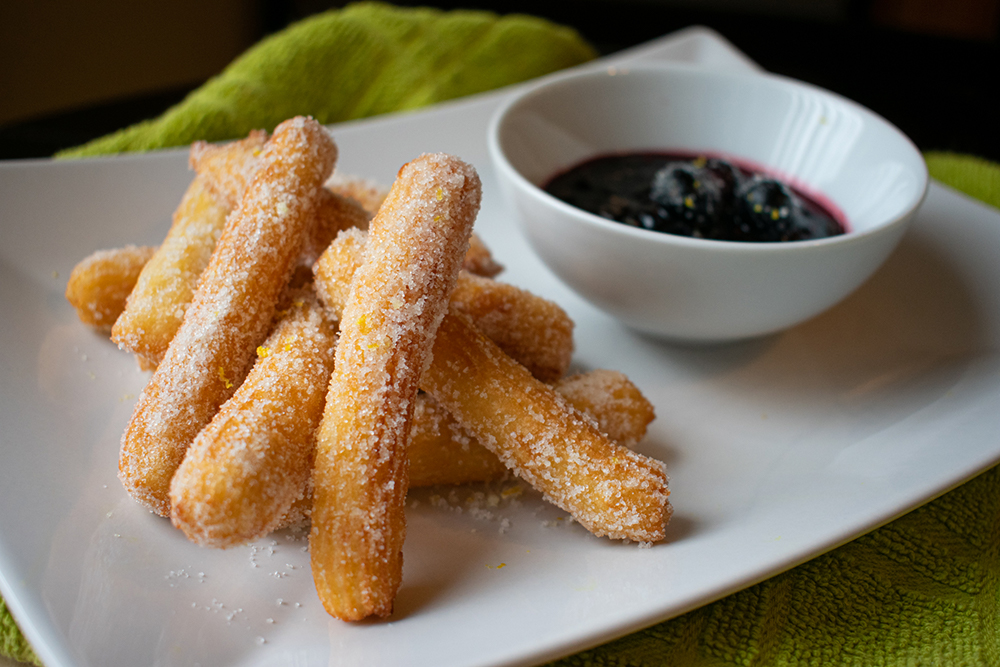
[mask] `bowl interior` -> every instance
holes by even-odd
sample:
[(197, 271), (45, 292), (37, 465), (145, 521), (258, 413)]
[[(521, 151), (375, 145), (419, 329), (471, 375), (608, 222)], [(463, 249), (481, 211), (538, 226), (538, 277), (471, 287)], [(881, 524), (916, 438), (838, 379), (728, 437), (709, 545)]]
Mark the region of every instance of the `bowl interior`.
[(926, 168), (920, 154), (904, 134), (877, 115), (845, 99), (809, 85), (770, 75), (716, 72), (672, 65), (567, 75), (533, 90), (499, 113), (493, 131), (497, 147), (520, 177), (539, 187), (557, 173), (593, 156), (633, 151), (705, 152), (763, 169), (838, 209), (846, 217), (850, 231), (863, 232), (895, 220), (919, 204), (926, 184)]

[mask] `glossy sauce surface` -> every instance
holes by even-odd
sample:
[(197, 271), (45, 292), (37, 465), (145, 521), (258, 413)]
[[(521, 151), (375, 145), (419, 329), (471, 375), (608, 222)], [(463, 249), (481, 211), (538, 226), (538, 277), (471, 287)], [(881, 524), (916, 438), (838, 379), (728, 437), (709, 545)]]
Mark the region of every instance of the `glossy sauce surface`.
[(617, 222), (653, 231), (706, 239), (752, 242), (782, 242), (821, 238), (844, 234), (846, 224), (812, 198), (781, 181), (756, 170), (719, 158), (685, 154), (645, 152), (603, 156), (591, 159), (553, 177), (544, 187), (548, 193), (574, 206)]

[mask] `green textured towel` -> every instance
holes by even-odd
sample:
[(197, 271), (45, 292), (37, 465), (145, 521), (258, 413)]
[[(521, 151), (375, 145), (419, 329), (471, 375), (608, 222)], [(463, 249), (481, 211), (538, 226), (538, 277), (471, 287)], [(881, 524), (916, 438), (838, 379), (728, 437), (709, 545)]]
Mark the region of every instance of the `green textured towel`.
[(295, 115), (309, 115), (326, 124), (410, 109), (519, 82), (592, 59), (597, 52), (573, 30), (527, 15), (500, 16), (484, 11), (443, 11), (425, 8), (403, 9), (379, 3), (361, 3), (308, 18), (260, 42), (162, 116), (127, 128), (84, 145), (61, 152), (57, 157), (78, 157), (180, 146), (198, 139), (214, 141), (243, 137), (252, 129), (272, 130), (279, 122)]
[[(577, 666), (842, 665), (1000, 664), (1000, 470), (999, 466), (900, 519), (794, 569), (680, 617), (555, 663), (561, 667)], [(221, 139), (244, 135), (250, 128), (270, 127), (291, 114), (310, 113), (326, 123), (407, 108), (511, 83), (532, 76), (591, 57), (592, 52), (573, 32), (525, 17), (499, 19), (484, 13), (400, 10), (381, 5), (356, 5), (299, 24), (255, 47), (217, 78), (160, 118), (98, 140), (65, 155), (88, 155), (186, 144), (196, 138)], [(927, 153), (930, 175), (986, 202), (1000, 207), (1000, 166), (974, 157), (943, 153)], [(38, 663), (0, 599), (0, 655)], [(319, 58), (331, 58), (338, 68), (354, 68), (354, 74), (328, 72), (307, 82), (282, 81), (281, 68), (300, 69), (303, 61), (317, 69)], [(509, 63), (504, 39), (520, 45), (524, 63)], [(528, 68), (527, 60), (544, 58), (546, 66)], [(336, 39), (352, 46), (333, 48), (322, 42)], [(260, 67), (262, 82), (254, 82), (253, 68)], [(344, 84), (338, 95), (329, 87)], [(305, 101), (285, 98), (301, 94)]]

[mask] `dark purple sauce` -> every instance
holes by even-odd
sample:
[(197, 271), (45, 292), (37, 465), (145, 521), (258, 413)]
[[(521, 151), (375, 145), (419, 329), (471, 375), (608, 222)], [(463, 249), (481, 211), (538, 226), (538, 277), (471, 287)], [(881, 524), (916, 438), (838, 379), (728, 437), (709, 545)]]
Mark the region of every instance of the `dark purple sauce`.
[(548, 193), (576, 207), (617, 222), (653, 231), (706, 239), (752, 242), (781, 242), (823, 238), (842, 234), (847, 230), (842, 218), (796, 188), (759, 170), (715, 157), (660, 153), (631, 153), (591, 159), (555, 176), (543, 187)]

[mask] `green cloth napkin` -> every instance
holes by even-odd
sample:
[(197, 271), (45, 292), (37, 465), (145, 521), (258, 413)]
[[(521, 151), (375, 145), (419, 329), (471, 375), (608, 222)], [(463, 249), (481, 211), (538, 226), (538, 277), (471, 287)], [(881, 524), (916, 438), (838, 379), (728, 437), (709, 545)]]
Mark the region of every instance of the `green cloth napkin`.
[[(794, 569), (677, 618), (552, 664), (559, 667), (587, 666), (845, 665), (1000, 664), (1000, 465), (889, 524)], [(160, 117), (63, 153), (73, 157), (187, 144), (198, 138), (221, 140), (245, 135), (251, 128), (270, 128), (288, 116), (306, 113), (326, 123), (415, 107), (511, 83), (586, 60), (595, 54), (574, 32), (528, 17), (497, 17), (488, 13), (406, 10), (366, 2), (301, 22), (255, 46), (220, 75)], [(1000, 165), (969, 156), (946, 153), (926, 153), (928, 166), (934, 178), (1000, 208)], [(39, 663), (0, 598), (0, 654), (21, 661)], [(291, 81), (282, 72), (310, 70), (309, 81)]]
[(514, 14), (501, 17), (487, 11), (443, 11), (426, 8), (404, 9), (367, 1), (320, 14), (293, 25), (255, 45), (215, 77), (159, 117), (59, 153), (56, 157), (80, 157), (186, 145), (197, 139), (216, 141), (246, 136), (251, 129), (272, 130), (279, 122), (297, 115), (310, 115), (325, 124), (412, 109), (522, 81), (593, 59), (598, 53), (574, 31), (535, 17)]

